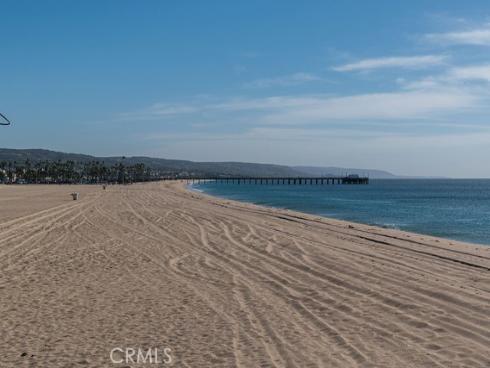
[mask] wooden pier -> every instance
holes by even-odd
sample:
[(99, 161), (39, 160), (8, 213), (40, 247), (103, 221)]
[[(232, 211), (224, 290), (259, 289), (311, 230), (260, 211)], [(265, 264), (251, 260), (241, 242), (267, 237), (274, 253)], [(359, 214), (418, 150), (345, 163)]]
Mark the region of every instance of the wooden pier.
[(362, 177), (355, 175), (348, 175), (350, 176), (330, 177), (180, 177), (164, 178), (161, 180), (178, 180), (185, 181), (188, 183), (195, 183), (212, 182), (224, 184), (244, 184), (267, 185), (310, 185), (357, 184), (369, 184), (369, 177)]

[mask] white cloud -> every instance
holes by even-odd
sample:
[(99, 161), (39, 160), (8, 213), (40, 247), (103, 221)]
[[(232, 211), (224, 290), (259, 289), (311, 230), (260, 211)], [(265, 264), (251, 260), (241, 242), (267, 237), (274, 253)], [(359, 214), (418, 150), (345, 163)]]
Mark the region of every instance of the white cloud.
[(125, 121), (148, 120), (158, 119), (163, 117), (167, 117), (195, 113), (199, 111), (198, 107), (191, 104), (177, 104), (161, 103), (157, 103), (152, 105), (147, 108), (136, 111), (130, 112), (121, 113), (116, 120)]
[(314, 103), (307, 106), (299, 106), (292, 108), (286, 108), (278, 112), (271, 112), (263, 118), (263, 122), (281, 124), (302, 124), (344, 120), (358, 121), (367, 120), (393, 120), (416, 119), (426, 119), (460, 111), (475, 106), (479, 98), (468, 91), (457, 89), (443, 89), (445, 90), (418, 91), (368, 94), (329, 98), (318, 98)]
[(258, 79), (244, 84), (244, 87), (249, 88), (266, 88), (276, 86), (289, 86), (301, 84), (309, 82), (322, 80), (321, 78), (313, 74), (301, 72), (294, 74), (271, 78)]
[(404, 89), (409, 90), (425, 90), (429, 89), (440, 88), (440, 79), (430, 76), (422, 79), (413, 81), (401, 80), (398, 81), (399, 83)]
[(487, 65), (482, 65), (461, 67), (457, 67), (452, 69), (448, 71), (447, 78), (454, 80), (483, 81), (490, 82), (490, 64), (485, 64)]
[(416, 69), (429, 67), (443, 64), (447, 57), (443, 55), (423, 55), (421, 56), (395, 57), (389, 57), (366, 59), (356, 62), (334, 67), (333, 70), (341, 72), (350, 71), (364, 71), (385, 68), (401, 68)]
[(413, 81), (399, 80), (399, 84), (406, 89), (411, 89), (422, 90), (442, 88), (448, 86), (452, 88), (462, 85), (468, 85), (469, 82), (474, 87), (476, 87), (476, 83), (483, 82), (490, 82), (490, 64), (484, 64), (482, 65), (476, 65), (451, 68), (444, 73), (437, 76), (429, 76), (419, 80)]
[(349, 138), (353, 139), (357, 138), (362, 139), (369, 137), (373, 138), (399, 136), (392, 133), (381, 133), (368, 128), (351, 130), (353, 129), (332, 128), (326, 129), (324, 128), (306, 129), (291, 127), (285, 127), (270, 126), (266, 127), (253, 127), (243, 132), (229, 133), (190, 132), (180, 133), (151, 133), (143, 136), (143, 140), (172, 141), (228, 141), (257, 140), (272, 141), (276, 140), (285, 141), (307, 141), (316, 140), (322, 138)]
[(235, 98), (222, 101), (223, 102), (207, 106), (208, 109), (223, 110), (223, 111), (268, 110), (302, 107), (314, 105), (318, 103), (318, 99), (322, 96), (311, 95), (313, 96), (275, 96), (260, 98)]
[(445, 87), (426, 90), (414, 90), (386, 93), (376, 93), (352, 95), (337, 97), (325, 95), (297, 96), (281, 96), (251, 99), (243, 98), (231, 99), (210, 103), (199, 103), (184, 105), (155, 105), (144, 113), (126, 114), (126, 121), (130, 118), (135, 120), (172, 119), (185, 116), (188, 122), (211, 123), (217, 121), (227, 121), (232, 125), (235, 121), (238, 125), (247, 124), (254, 126), (274, 124), (299, 125), (345, 121), (357, 122), (361, 121), (423, 119), (441, 117), (470, 109), (477, 106), (481, 97), (470, 89)]
[(464, 45), (477, 45), (490, 46), (490, 25), (486, 25), (485, 27), (462, 31), (442, 33), (437, 33), (427, 34), (425, 37), (428, 41), (445, 44)]
[(159, 103), (152, 105), (149, 109), (153, 114), (158, 115), (174, 115), (179, 114), (196, 112), (196, 108), (195, 107), (183, 104), (179, 105), (177, 104), (170, 104)]
[(272, 97), (254, 98), (242, 98), (238, 97), (234, 98), (218, 100), (200, 99), (196, 99), (183, 103), (157, 103), (143, 109), (131, 112), (123, 113), (119, 115), (119, 120), (150, 120), (166, 118), (172, 118), (184, 115), (200, 114), (204, 113), (209, 114), (218, 114), (222, 113), (256, 111), (271, 110), (312, 105), (317, 104), (318, 96), (270, 96)]

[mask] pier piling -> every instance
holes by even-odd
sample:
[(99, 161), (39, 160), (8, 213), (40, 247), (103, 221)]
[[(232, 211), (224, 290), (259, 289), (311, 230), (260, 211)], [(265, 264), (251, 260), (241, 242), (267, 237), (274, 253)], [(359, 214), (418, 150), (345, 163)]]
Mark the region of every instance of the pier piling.
[(276, 185), (331, 185), (339, 184), (350, 185), (364, 185), (369, 184), (369, 178), (356, 175), (347, 175), (349, 176), (315, 177), (234, 177), (230, 176), (226, 177), (164, 177), (160, 180), (180, 180), (185, 182), (194, 184), (195, 183), (200, 184), (204, 182), (213, 182), (221, 184), (230, 184), (269, 185), (269, 184)]

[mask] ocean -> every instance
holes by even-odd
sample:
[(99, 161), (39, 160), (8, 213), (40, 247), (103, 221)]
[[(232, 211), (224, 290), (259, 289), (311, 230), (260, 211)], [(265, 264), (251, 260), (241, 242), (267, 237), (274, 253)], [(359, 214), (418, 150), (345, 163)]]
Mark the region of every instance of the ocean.
[(469, 242), (490, 245), (490, 180), (466, 179), (432, 179), (428, 180), (371, 180), (369, 185), (281, 185), (231, 184), (209, 182), (193, 185), (193, 188), (215, 196), (241, 201), (281, 208), (285, 208), (333, 218), (413, 232)]

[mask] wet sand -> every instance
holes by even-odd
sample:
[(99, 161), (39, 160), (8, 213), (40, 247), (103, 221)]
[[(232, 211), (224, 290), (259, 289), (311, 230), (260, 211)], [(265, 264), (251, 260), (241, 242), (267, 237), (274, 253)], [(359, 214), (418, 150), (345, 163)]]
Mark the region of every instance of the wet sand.
[[(467, 244), (432, 237), (333, 220), (291, 211), (273, 209), (219, 199), (189, 191), (179, 184), (154, 183), (128, 186), (111, 186), (105, 191), (99, 186), (0, 186), (0, 367), (161, 367), (165, 364), (117, 364), (110, 361), (110, 350), (116, 348), (157, 349), (170, 348), (174, 367), (490, 367), (490, 247)], [(69, 195), (73, 190), (81, 193), (80, 201), (72, 201)]]

